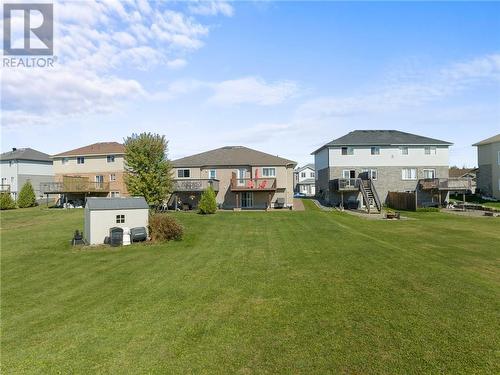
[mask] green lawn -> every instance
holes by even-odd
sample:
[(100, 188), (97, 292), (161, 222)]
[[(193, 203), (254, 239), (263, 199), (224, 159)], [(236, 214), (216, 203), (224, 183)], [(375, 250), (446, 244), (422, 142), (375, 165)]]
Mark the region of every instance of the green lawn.
[[(482, 198), (475, 195), (466, 195), (465, 198), (466, 198), (466, 202), (480, 204), (484, 206), (489, 207), (500, 209), (500, 202), (494, 202), (482, 199)], [(459, 195), (451, 195), (449, 200), (461, 202), (463, 201), (463, 199), (462, 195), (458, 194)]]
[(388, 222), (362, 219), (343, 213), (318, 211), (306, 200), (307, 212), (224, 212), (208, 217), (187, 213), (174, 214), (186, 227), (185, 240), (161, 245), (139, 245), (116, 249), (73, 250), (68, 244), (74, 230), (83, 228), (83, 210), (30, 209), (2, 212), (1, 231), (2, 374), (174, 373), (283, 374), (442, 374), (500, 373), (500, 269), (500, 218), (468, 218), (439, 213), (409, 213), (415, 220)]

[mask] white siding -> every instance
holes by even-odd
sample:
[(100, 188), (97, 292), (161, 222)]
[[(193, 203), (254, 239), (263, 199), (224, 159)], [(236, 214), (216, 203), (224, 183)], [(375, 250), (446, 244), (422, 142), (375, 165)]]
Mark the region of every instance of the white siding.
[[(85, 219), (90, 221), (85, 223), (85, 238), (89, 244), (93, 245), (104, 243), (105, 236), (109, 236), (109, 229), (113, 227), (129, 228), (140, 227), (144, 227), (148, 228), (148, 209), (126, 209), (118, 210), (90, 210), (88, 215), (86, 211)], [(116, 224), (116, 215), (125, 215), (125, 223)]]
[(437, 146), (435, 153), (432, 150), (430, 155), (425, 154), (424, 146), (408, 146), (408, 155), (403, 155), (400, 148), (396, 146), (380, 146), (380, 155), (371, 155), (371, 147), (367, 146), (353, 147), (354, 151), (353, 155), (342, 155), (342, 149), (339, 147), (329, 149), (329, 165), (333, 167), (370, 166), (420, 166), (424, 165), (441, 166), (448, 166), (449, 162), (449, 152), (447, 146)]

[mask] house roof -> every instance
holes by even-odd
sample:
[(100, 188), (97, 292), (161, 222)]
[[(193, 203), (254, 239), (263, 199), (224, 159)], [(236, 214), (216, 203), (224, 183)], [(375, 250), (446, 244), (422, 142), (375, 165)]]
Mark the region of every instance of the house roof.
[(449, 168), (449, 177), (452, 178), (457, 178), (462, 177), (467, 174), (473, 174), (475, 175), (477, 171), (477, 168), (460, 168), (453, 167)]
[(124, 154), (125, 150), (124, 145), (117, 142), (102, 142), (96, 143), (90, 145), (67, 151), (54, 155), (54, 157), (76, 156), (91, 155), (99, 155), (120, 154)]
[(375, 146), (398, 145), (441, 145), (450, 146), (452, 143), (444, 141), (395, 130), (355, 130), (322, 146), (317, 150), (313, 152), (313, 154), (324, 148), (334, 146)]
[(193, 167), (216, 166), (282, 166), (291, 165), (295, 166), (296, 162), (242, 146), (227, 146), (171, 161), (174, 167)]
[(294, 171), (297, 173), (299, 173), (305, 169), (309, 169), (307, 168), (314, 170), (315, 168), (314, 164), (310, 163), (308, 164), (307, 164), (301, 167), (299, 167)]
[(474, 144), (472, 145), (474, 146), (478, 146), (485, 145), (493, 143), (500, 142), (500, 134), (498, 134), (496, 135), (481, 141)]
[(137, 197), (115, 198), (93, 197), (89, 197), (86, 201), (86, 208), (92, 210), (104, 210), (127, 209), (150, 209), (144, 197)]
[(0, 160), (6, 160), (4, 161), (13, 160), (26, 160), (35, 161), (52, 162), (50, 155), (44, 153), (30, 148), (18, 148), (8, 152), (2, 153), (0, 156)]

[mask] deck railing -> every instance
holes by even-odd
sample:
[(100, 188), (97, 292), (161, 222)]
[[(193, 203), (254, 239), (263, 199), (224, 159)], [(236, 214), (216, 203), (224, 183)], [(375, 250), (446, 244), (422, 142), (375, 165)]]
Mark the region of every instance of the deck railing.
[(103, 192), (110, 192), (110, 186), (109, 182), (96, 182), (86, 181), (82, 179), (81, 181), (74, 181), (52, 182), (40, 183), (40, 190), (43, 194), (58, 193), (80, 193)]
[(200, 192), (206, 190), (210, 185), (215, 191), (219, 191), (219, 180), (215, 179), (176, 179), (173, 183), (173, 192)]
[(331, 188), (335, 191), (354, 191), (359, 190), (361, 179), (359, 178), (339, 178), (331, 180)]
[(10, 192), (10, 184), (0, 184), (0, 191), (1, 193)]
[(431, 179), (423, 179), (419, 180), (419, 185), (422, 190), (447, 190), (451, 191), (456, 190), (461, 190), (472, 191), (472, 182), (471, 178), (435, 178)]
[(231, 182), (231, 191), (272, 191), (276, 190), (276, 178), (237, 178), (235, 173), (233, 172)]

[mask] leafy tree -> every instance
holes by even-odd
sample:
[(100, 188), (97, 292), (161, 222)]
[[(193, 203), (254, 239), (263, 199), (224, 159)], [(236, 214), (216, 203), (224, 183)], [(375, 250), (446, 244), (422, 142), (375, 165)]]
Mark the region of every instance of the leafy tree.
[(198, 207), (199, 213), (204, 214), (213, 214), (215, 213), (217, 209), (216, 196), (214, 189), (210, 186), (202, 193)]
[(157, 134), (147, 133), (133, 134), (124, 140), (125, 152), (125, 181), (128, 190), (131, 195), (144, 196), (148, 204), (156, 206), (161, 205), (171, 191), (172, 187), (171, 165), (167, 158), (168, 142), (165, 137)]
[(11, 209), (15, 208), (15, 202), (12, 198), (10, 193), (6, 192), (2, 193), (0, 193), (0, 210), (4, 210)]
[(18, 206), (21, 208), (31, 207), (36, 205), (36, 196), (32, 185), (30, 181), (26, 181), (23, 186), (19, 194), (17, 201)]

